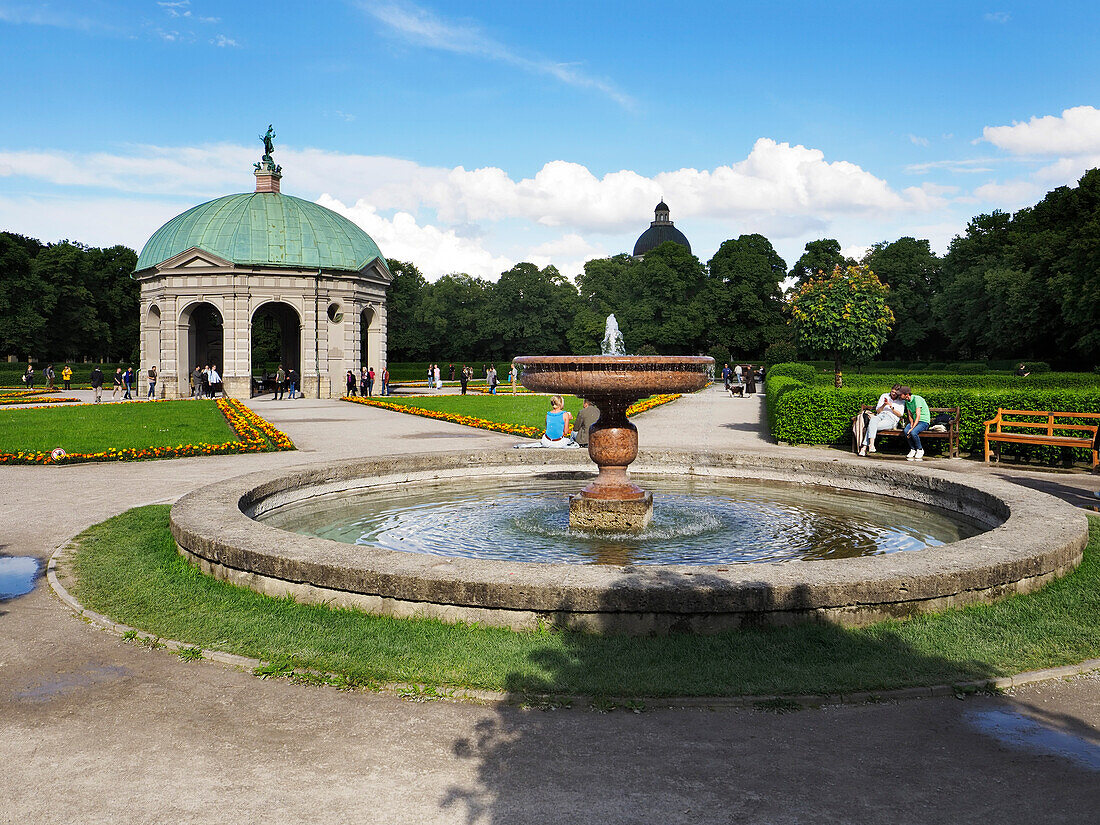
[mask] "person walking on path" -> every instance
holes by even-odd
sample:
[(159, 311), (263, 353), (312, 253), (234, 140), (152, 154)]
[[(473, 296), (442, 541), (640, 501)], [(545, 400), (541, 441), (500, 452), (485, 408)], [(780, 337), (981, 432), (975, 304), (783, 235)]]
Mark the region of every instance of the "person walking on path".
[(441, 370), (438, 364), (435, 364), (434, 371), (435, 385), (437, 389), (442, 389), (443, 385), (441, 375)]
[(147, 399), (156, 399), (157, 368), (154, 364), (148, 371), (149, 388), (147, 395)]
[(295, 399), (298, 395), (298, 372), (292, 367), (287, 370), (287, 379), (289, 386), (289, 399)]
[(466, 395), (468, 386), (469, 376), (466, 365), (464, 365), (460, 374), (460, 395)]
[(747, 368), (744, 374), (745, 388), (744, 392), (747, 395), (755, 394), (756, 390), (756, 374), (752, 365), (748, 363)]
[(360, 373), (360, 394), (365, 397), (368, 395), (367, 388), (368, 371), (367, 366), (361, 364)]
[(128, 367), (123, 377), (123, 381), (125, 390), (123, 400), (133, 400), (132, 392), (134, 376), (132, 367)]
[(732, 377), (732, 372), (728, 364), (729, 363), (723, 364), (722, 375), (724, 382), (724, 387), (727, 392), (729, 391)]
[(487, 374), (487, 379), (490, 390), (490, 394), (496, 395), (498, 383), (497, 371), (495, 365), (491, 365)]
[(384, 367), (381, 374), (381, 395), (386, 397), (389, 393), (389, 378), (388, 367)]
[(512, 389), (512, 394), (515, 395), (517, 390), (518, 369), (516, 364), (512, 363), (509, 375)]
[(202, 397), (203, 370), (197, 365), (191, 373), (190, 378), (191, 395), (193, 399), (198, 399)]
[(71, 382), (73, 371), (67, 363), (62, 370), (62, 378), (65, 392), (71, 391)]
[(286, 380), (286, 374), (282, 364), (279, 364), (275, 376), (275, 386), (273, 396), (273, 400), (282, 400), (284, 389), (284, 384)]
[(905, 402), (904, 406), (909, 420), (904, 432), (909, 441), (911, 449), (907, 456), (907, 460), (914, 461), (923, 461), (924, 453), (919, 435), (930, 426), (930, 412), (927, 403), (923, 397), (913, 394), (911, 388), (903, 385), (900, 389), (900, 397)]
[(210, 398), (214, 398), (220, 390), (224, 398), (224, 390), (222, 386), (222, 380), (220, 375), (217, 371), (216, 364), (211, 364), (208, 376), (208, 382)]
[(348, 370), (345, 377), (346, 385), (346, 397), (354, 397), (357, 395), (356, 388), (356, 379), (353, 371)]
[(735, 365), (733, 372), (739, 386), (744, 386), (743, 373), (743, 368), (739, 363)]
[(102, 397), (102, 389), (104, 378), (103, 372), (97, 364), (91, 372), (91, 384), (94, 394), (94, 403), (101, 403)]
[(44, 371), (44, 376), (47, 390), (51, 390), (55, 389), (55, 372), (52, 364), (49, 364)]
[(372, 366), (366, 370), (365, 376), (366, 375), (364, 387), (366, 396), (371, 398), (375, 379), (375, 373)]
[(27, 369), (23, 375), (22, 380), (28, 390), (34, 390), (35, 374), (32, 364), (28, 364)]
[(118, 400), (123, 388), (123, 373), (121, 367), (116, 367), (116, 371), (113, 378), (112, 400)]

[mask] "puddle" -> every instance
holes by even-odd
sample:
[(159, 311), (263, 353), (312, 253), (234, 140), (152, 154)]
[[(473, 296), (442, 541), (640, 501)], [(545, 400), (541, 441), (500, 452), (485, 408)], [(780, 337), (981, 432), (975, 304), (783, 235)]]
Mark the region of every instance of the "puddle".
[(71, 695), (81, 690), (116, 681), (131, 676), (129, 669), (115, 665), (104, 665), (90, 668), (80, 673), (59, 674), (49, 681), (26, 688), (14, 694), (16, 699), (36, 703), (44, 703), (59, 698)]
[(1100, 744), (1086, 740), (1065, 731), (1050, 727), (1022, 714), (1003, 710), (984, 710), (967, 714), (968, 722), (979, 731), (997, 740), (1005, 746), (1038, 754), (1058, 756), (1069, 760), (1089, 770), (1100, 771)]
[(38, 561), (32, 557), (0, 557), (0, 600), (7, 599), (26, 594), (34, 588), (39, 568)]

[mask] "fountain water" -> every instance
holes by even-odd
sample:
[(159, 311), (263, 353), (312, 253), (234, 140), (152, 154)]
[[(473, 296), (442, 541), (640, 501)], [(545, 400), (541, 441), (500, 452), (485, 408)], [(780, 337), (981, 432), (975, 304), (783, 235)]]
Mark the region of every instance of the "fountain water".
[(630, 356), (623, 354), (623, 340), (613, 313), (608, 317), (602, 350), (605, 354), (598, 356), (525, 356), (514, 359), (522, 370), (521, 381), (529, 390), (562, 394), (569, 393), (586, 398), (600, 409), (600, 417), (589, 433), (589, 454), (600, 470), (597, 478), (570, 500), (570, 526), (576, 529), (620, 532), (643, 530), (651, 521), (653, 513), (652, 494), (629, 481), (627, 469), (638, 455), (638, 430), (626, 417), (626, 409), (636, 401), (654, 394), (693, 392), (707, 386), (707, 369), (713, 369), (713, 359), (705, 356)]

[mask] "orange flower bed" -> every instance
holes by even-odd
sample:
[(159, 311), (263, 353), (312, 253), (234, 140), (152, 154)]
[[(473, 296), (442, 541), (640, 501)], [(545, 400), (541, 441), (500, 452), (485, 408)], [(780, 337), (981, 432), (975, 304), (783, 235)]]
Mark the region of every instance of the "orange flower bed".
[[(535, 427), (507, 424), (469, 416), (448, 413), (368, 398), (344, 396), (341, 400), (419, 416), (461, 424), (467, 426), (531, 438), (541, 438), (544, 429)], [(637, 414), (678, 399), (681, 394), (664, 394), (654, 396), (631, 405), (625, 413), (629, 416)]]
[(79, 399), (70, 397), (56, 397), (53, 395), (62, 391), (58, 388), (49, 389), (43, 388), (34, 390), (18, 389), (13, 391), (0, 393), (0, 405), (40, 404), (57, 403), (79, 403)]
[[(295, 449), (288, 436), (234, 398), (221, 398), (216, 400), (216, 404), (240, 440), (216, 444), (203, 443), (141, 448), (110, 449), (95, 453), (66, 453), (32, 452), (0, 453), (0, 464), (64, 464), (103, 461), (122, 461), (275, 451)], [(160, 401), (142, 403), (164, 403)]]

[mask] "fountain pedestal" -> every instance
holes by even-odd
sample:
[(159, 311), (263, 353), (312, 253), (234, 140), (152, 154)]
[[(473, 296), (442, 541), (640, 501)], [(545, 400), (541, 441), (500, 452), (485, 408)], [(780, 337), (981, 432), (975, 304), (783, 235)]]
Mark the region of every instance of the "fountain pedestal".
[(601, 416), (589, 432), (589, 455), (599, 468), (598, 477), (570, 500), (570, 527), (587, 531), (625, 532), (643, 530), (654, 515), (652, 494), (631, 483), (626, 470), (638, 454), (638, 432), (626, 416), (626, 410), (633, 402), (659, 392), (692, 392), (707, 385), (707, 368), (714, 368), (710, 357), (633, 356), (528, 356), (514, 359), (523, 371), (520, 381), (529, 389), (543, 392), (572, 393), (587, 399), (598, 407)]

